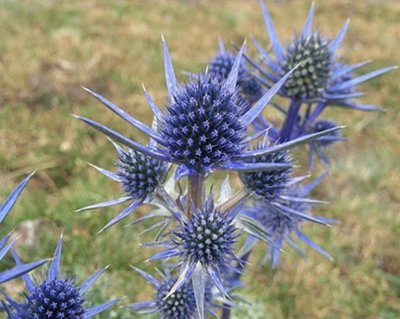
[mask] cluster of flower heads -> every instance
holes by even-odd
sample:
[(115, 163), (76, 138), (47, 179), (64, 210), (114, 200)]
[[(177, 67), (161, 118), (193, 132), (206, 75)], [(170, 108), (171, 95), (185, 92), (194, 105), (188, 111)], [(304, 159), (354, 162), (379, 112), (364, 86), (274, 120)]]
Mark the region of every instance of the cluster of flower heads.
[[(221, 309), (223, 319), (230, 319), (230, 308), (236, 305), (234, 291), (241, 286), (240, 278), (247, 265), (247, 260), (259, 241), (267, 243), (266, 260), (270, 260), (273, 267), (277, 267), (282, 247), (286, 242), (302, 256), (306, 255), (296, 241), (304, 243), (327, 258), (331, 258), (328, 253), (306, 236), (303, 228), (310, 222), (326, 225), (334, 223), (333, 219), (312, 215), (313, 206), (324, 202), (311, 198), (311, 191), (325, 178), (325, 174), (307, 183), (302, 182), (311, 176), (296, 176), (291, 149), (303, 144), (309, 146), (309, 164), (315, 155), (324, 162), (330, 162), (325, 150), (336, 142), (345, 140), (340, 132), (341, 128), (331, 121), (318, 118), (328, 106), (367, 111), (378, 111), (379, 107), (355, 103), (354, 99), (363, 94), (355, 90), (357, 85), (394, 69), (389, 67), (358, 76), (353, 73), (365, 64), (346, 65), (337, 54), (348, 27), (348, 22), (332, 41), (312, 28), (314, 5), (312, 5), (303, 29), (288, 46), (281, 46), (265, 3), (259, 0), (274, 56), (254, 38), (254, 43), (260, 55), (260, 61), (245, 54), (246, 44), (236, 51), (227, 51), (220, 39), (219, 51), (202, 73), (191, 74), (185, 82), (178, 82), (166, 42), (162, 37), (165, 79), (168, 93), (165, 107), (159, 107), (144, 87), (144, 96), (154, 115), (153, 123), (150, 127), (130, 115), (106, 98), (88, 89), (84, 89), (122, 119), (150, 138), (146, 146), (105, 125), (81, 116), (77, 118), (104, 134), (110, 139), (116, 151), (115, 171), (92, 165), (99, 172), (120, 185), (123, 196), (84, 207), (77, 211), (103, 209), (125, 203), (125, 207), (99, 231), (104, 231), (132, 214), (140, 205), (150, 205), (154, 210), (135, 219), (131, 225), (147, 220), (158, 219), (146, 231), (158, 229), (154, 241), (145, 243), (141, 246), (159, 250), (146, 262), (159, 262), (158, 279), (138, 268), (131, 266), (155, 288), (153, 300), (129, 304), (128, 308), (137, 313), (158, 314), (161, 319), (203, 319), (209, 314), (218, 318), (217, 310)], [(0, 284), (21, 275), (27, 288), (24, 301), (16, 301), (6, 295), (2, 307), (10, 319), (86, 319), (106, 310), (118, 301), (113, 300), (98, 306), (88, 307), (85, 292), (106, 269), (98, 271), (79, 286), (70, 277), (60, 277), (59, 271), (62, 243), (60, 239), (46, 278), (40, 282), (33, 282), (26, 273), (43, 264), (46, 260), (24, 265), (6, 236), (0, 243), (0, 259), (10, 250), (17, 266), (0, 274)], [(31, 176), (27, 176), (0, 208), (0, 222), (7, 215)], [(262, 114), (269, 103), (285, 115), (281, 127), (273, 125)], [(205, 180), (217, 170), (228, 173), (219, 190), (213, 186), (208, 190)], [(242, 187), (234, 192), (228, 178), (231, 171), (237, 173)], [(271, 102), (276, 93), (288, 101), (288, 108)]]

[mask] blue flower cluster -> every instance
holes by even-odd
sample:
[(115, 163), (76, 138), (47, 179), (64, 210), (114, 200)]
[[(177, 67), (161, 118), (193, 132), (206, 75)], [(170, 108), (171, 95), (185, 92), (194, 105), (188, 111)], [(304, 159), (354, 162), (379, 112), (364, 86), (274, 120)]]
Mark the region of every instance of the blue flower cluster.
[[(254, 44), (260, 55), (260, 59), (246, 55), (246, 45), (228, 52), (220, 39), (219, 51), (204, 70), (181, 82), (177, 79), (166, 41), (162, 38), (165, 80), (168, 93), (164, 107), (158, 106), (144, 87), (144, 96), (154, 116), (152, 124), (148, 125), (130, 115), (105, 97), (87, 88), (83, 89), (127, 123), (147, 136), (148, 143), (142, 144), (114, 129), (86, 117), (75, 116), (80, 120), (109, 138), (116, 151), (115, 169), (111, 170), (92, 165), (99, 172), (120, 185), (122, 193), (120, 197), (84, 207), (77, 211), (100, 209), (126, 203), (125, 207), (99, 231), (104, 231), (131, 215), (140, 205), (151, 205), (155, 209), (133, 221), (132, 224), (158, 218), (147, 230), (158, 230), (154, 240), (141, 246), (158, 250), (146, 261), (159, 263), (158, 279), (138, 268), (131, 266), (155, 288), (153, 300), (129, 304), (127, 308), (136, 313), (156, 313), (161, 319), (204, 319), (208, 314), (218, 318), (217, 312), (221, 309), (223, 319), (230, 319), (230, 308), (235, 305), (234, 291), (241, 286), (240, 279), (246, 268), (248, 258), (259, 242), (267, 244), (266, 261), (270, 260), (273, 268), (277, 267), (282, 246), (287, 244), (304, 257), (299, 240), (330, 260), (330, 255), (303, 232), (309, 222), (328, 226), (336, 221), (312, 214), (313, 207), (324, 202), (312, 198), (312, 192), (328, 174), (323, 174), (307, 183), (303, 182), (313, 173), (311, 165), (315, 156), (325, 163), (330, 161), (327, 151), (336, 142), (345, 140), (340, 131), (342, 127), (329, 120), (320, 117), (325, 109), (336, 106), (346, 109), (369, 111), (378, 111), (379, 107), (360, 104), (354, 100), (362, 94), (356, 89), (359, 84), (395, 69), (388, 67), (359, 76), (354, 72), (367, 63), (348, 65), (336, 54), (348, 28), (347, 22), (332, 41), (313, 28), (314, 5), (312, 5), (302, 31), (285, 47), (279, 41), (267, 7), (259, 0), (272, 50), (265, 48), (254, 38)], [(80, 285), (70, 278), (59, 273), (62, 245), (62, 237), (59, 241), (47, 275), (42, 281), (34, 282), (27, 273), (44, 264), (47, 260), (24, 264), (12, 247), (13, 243), (9, 235), (0, 241), (0, 259), (11, 250), (16, 267), (0, 273), (0, 284), (22, 275), (27, 290), (23, 301), (16, 301), (6, 294), (2, 306), (9, 319), (88, 319), (116, 304), (116, 300), (90, 307), (85, 293), (106, 269), (99, 270)], [(309, 175), (298, 177), (292, 149), (305, 144), (309, 149)], [(30, 175), (20, 183), (0, 207), (0, 222), (5, 218), (31, 177)], [(280, 125), (273, 125), (264, 116), (264, 109), (270, 104), (284, 116)], [(211, 186), (206, 180), (217, 170), (225, 172), (227, 177), (223, 183)], [(240, 187), (234, 191), (229, 179), (229, 172), (237, 172)], [(286, 107), (271, 101), (278, 94)]]

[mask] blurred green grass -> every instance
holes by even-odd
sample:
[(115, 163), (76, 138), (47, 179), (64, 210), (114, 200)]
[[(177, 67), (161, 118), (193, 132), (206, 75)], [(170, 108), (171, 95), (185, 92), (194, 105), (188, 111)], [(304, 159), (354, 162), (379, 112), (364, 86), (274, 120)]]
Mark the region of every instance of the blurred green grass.
[[(160, 43), (160, 32), (166, 36), (177, 71), (198, 71), (217, 49), (217, 41), (219, 34), (229, 42), (240, 44), (250, 33), (267, 43), (257, 1), (164, 1), (77, 1), (59, 2), (1, 1), (0, 6), (0, 171), (1, 180), (0, 199), (4, 197), (23, 175), (35, 169), (39, 170), (1, 232), (12, 229), (22, 221), (40, 219), (42, 224), (37, 243), (29, 248), (19, 248), (27, 260), (52, 255), (59, 234), (63, 228), (65, 235), (63, 270), (81, 280), (100, 267), (111, 263), (111, 267), (93, 290), (91, 299), (101, 303), (106, 298), (126, 296), (123, 303), (145, 300), (152, 294), (150, 286), (127, 268), (130, 263), (151, 271), (151, 265), (142, 263), (151, 250), (139, 248), (138, 243), (152, 237), (138, 235), (145, 226), (126, 228), (118, 225), (98, 237), (97, 232), (118, 210), (112, 209), (79, 215), (73, 212), (78, 207), (117, 196), (121, 190), (87, 166), (88, 161), (111, 169), (114, 161), (113, 149), (104, 137), (74, 120), (70, 115), (74, 113), (86, 115), (119, 128), (131, 136), (143, 141), (143, 136), (130, 129), (95, 101), (82, 92), (80, 85), (85, 85), (105, 95), (140, 119), (150, 123), (151, 115), (142, 95), (141, 86), (143, 81), (159, 104), (163, 104), (165, 94)], [(277, 272), (273, 273), (265, 266), (260, 268), (256, 257), (245, 278), (247, 286), (243, 291), (268, 318), (398, 318), (400, 314), (400, 257), (399, 250), (400, 154), (399, 147), (400, 133), (398, 72), (363, 85), (369, 95), (363, 100), (385, 106), (386, 114), (370, 114), (332, 110), (326, 116), (348, 126), (345, 132), (350, 141), (335, 148), (332, 153), (335, 159), (330, 178), (320, 187), (316, 195), (333, 203), (317, 212), (339, 220), (340, 224), (330, 229), (311, 226), (307, 232), (334, 256), (332, 264), (312, 252), (307, 260), (302, 260), (288, 249)], [(400, 4), (396, 1), (343, 1), (328, 0), (317, 2), (316, 22), (319, 28), (332, 37), (347, 18), (351, 17), (351, 26), (342, 51), (348, 63), (371, 59), (375, 61), (370, 68), (399, 64), (400, 53)], [(268, 1), (279, 35), (287, 41), (302, 24), (310, 1)], [(137, 318), (119, 308), (99, 318)], [(12, 293), (17, 293), (21, 287), (18, 282), (5, 287)], [(280, 118), (268, 109), (265, 113), (274, 119)], [(237, 317), (249, 317), (239, 311)], [(264, 252), (260, 246), (258, 257)]]

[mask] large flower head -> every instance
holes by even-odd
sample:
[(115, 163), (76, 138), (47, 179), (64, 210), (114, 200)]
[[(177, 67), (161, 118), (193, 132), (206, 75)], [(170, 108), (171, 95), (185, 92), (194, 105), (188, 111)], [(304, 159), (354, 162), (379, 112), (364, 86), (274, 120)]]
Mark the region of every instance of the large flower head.
[[(88, 308), (85, 306), (86, 300), (85, 293), (101, 275), (106, 269), (98, 271), (79, 286), (72, 279), (64, 278), (59, 276), (59, 269), (62, 246), (62, 237), (58, 243), (54, 258), (50, 266), (47, 277), (43, 281), (35, 284), (28, 275), (24, 275), (23, 278), (27, 289), (25, 301), (20, 303), (13, 300), (6, 295), (8, 303), (4, 305), (6, 311), (9, 319), (86, 319), (91, 318), (101, 312), (105, 311), (117, 302), (116, 300)], [(13, 252), (17, 265), (22, 265), (21, 260), (17, 254)]]
[(269, 13), (263, 1), (259, 0), (267, 31), (271, 44), (274, 57), (255, 40), (254, 42), (262, 58), (262, 62), (258, 63), (253, 60), (249, 59), (250, 63), (260, 72), (260, 81), (268, 87), (277, 81), (285, 71), (299, 65), (279, 92), (284, 97), (309, 103), (316, 101), (323, 103), (323, 107), (333, 104), (353, 109), (368, 110), (377, 110), (377, 107), (357, 104), (350, 99), (363, 95), (355, 91), (356, 86), (368, 80), (393, 70), (394, 67), (383, 68), (360, 76), (352, 76), (353, 71), (365, 65), (366, 63), (347, 65), (341, 62), (337, 52), (346, 34), (349, 25), (348, 21), (333, 40), (329, 40), (313, 29), (314, 5), (312, 5), (302, 30), (288, 46), (284, 47), (279, 40)]
[[(0, 204), (0, 225), (4, 218), (8, 215), (34, 173), (32, 173), (19, 183), (2, 204)], [(25, 264), (18, 265), (12, 269), (0, 273), (0, 284), (1, 284), (20, 276), (46, 263), (46, 260), (41, 260), (36, 262)], [(14, 242), (9, 242), (11, 234), (9, 234), (0, 240), (0, 261), (7, 253), (11, 249)]]
[[(89, 90), (85, 89), (116, 114), (133, 126), (146, 134), (151, 138), (151, 142), (146, 146), (128, 138), (116, 131), (92, 120), (82, 117), (77, 117), (82, 121), (102, 132), (114, 140), (132, 149), (141, 153), (163, 161), (179, 165), (179, 171), (188, 174), (206, 174), (214, 169), (227, 170), (253, 171), (270, 167), (268, 163), (248, 164), (247, 159), (253, 156), (251, 152), (246, 151), (248, 140), (246, 133), (246, 128), (253, 123), (270, 101), (283, 85), (290, 74), (287, 74), (276, 83), (244, 113), (241, 108), (242, 99), (238, 98), (237, 85), (241, 60), (245, 47), (244, 45), (237, 55), (228, 77), (223, 81), (214, 80), (206, 74), (196, 77), (186, 84), (179, 84), (176, 79), (172, 63), (167, 46), (163, 39), (164, 62), (166, 82), (169, 96), (165, 111), (161, 110), (145, 90), (145, 96), (148, 103), (154, 113), (156, 125), (151, 128), (129, 115), (117, 106), (102, 96)], [(323, 132), (316, 135), (303, 136), (297, 140), (293, 140), (290, 144), (283, 144), (273, 150), (267, 148), (260, 151), (265, 152), (277, 151), (282, 148), (288, 148), (325, 134), (329, 132)]]
[[(324, 177), (322, 176), (303, 186), (291, 186), (284, 204), (281, 200), (281, 206), (272, 205), (263, 199), (255, 201), (251, 207), (244, 212), (261, 223), (269, 233), (274, 244), (269, 246), (264, 260), (271, 260), (273, 269), (277, 266), (279, 259), (282, 245), (286, 242), (303, 256), (304, 254), (294, 241), (293, 235), (321, 254), (330, 259), (332, 258), (320, 247), (308, 238), (302, 231), (302, 225), (309, 221), (318, 221), (319, 223), (330, 224), (333, 220), (321, 217), (311, 217), (311, 212), (313, 204), (320, 202), (309, 198), (309, 194), (313, 188), (317, 186)], [(252, 247), (256, 239), (250, 237), (246, 242), (245, 247)]]

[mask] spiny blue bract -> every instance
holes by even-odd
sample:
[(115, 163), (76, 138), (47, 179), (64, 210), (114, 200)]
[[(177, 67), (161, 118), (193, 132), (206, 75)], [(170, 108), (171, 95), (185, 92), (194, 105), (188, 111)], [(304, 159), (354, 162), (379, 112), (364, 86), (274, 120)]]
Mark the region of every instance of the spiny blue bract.
[[(251, 104), (258, 100), (262, 95), (262, 89), (261, 85), (253, 75), (251, 75), (247, 68), (246, 63), (245, 65), (242, 61), (239, 68), (237, 86), (242, 97), (247, 100)], [(208, 74), (210, 77), (219, 81), (223, 81), (227, 79), (231, 71), (235, 61), (236, 57), (233, 53), (227, 52), (219, 52), (209, 64), (208, 67)]]
[(290, 180), (293, 169), (292, 168), (292, 161), (289, 155), (288, 151), (281, 151), (275, 153), (254, 157), (251, 163), (260, 163), (264, 162), (280, 164), (286, 164), (291, 165), (286, 168), (264, 171), (240, 173), (240, 177), (245, 186), (259, 196), (271, 200), (283, 195), (286, 190), (288, 181)]
[(41, 284), (35, 287), (34, 291), (31, 295), (27, 296), (27, 303), (23, 312), (17, 315), (22, 319), (83, 319), (84, 317), (85, 311), (82, 305), (85, 300), (81, 296), (78, 289), (71, 280), (57, 279), (49, 281), (45, 281)]
[(290, 97), (294, 98), (309, 99), (314, 99), (320, 96), (324, 91), (328, 83), (330, 77), (333, 60), (333, 56), (328, 46), (329, 42), (324, 40), (318, 33), (315, 33), (307, 37), (300, 36), (287, 48), (282, 65), (282, 76), (295, 67), (299, 65), (297, 69), (293, 73), (286, 82), (284, 86), (285, 93)]
[(166, 165), (164, 162), (133, 150), (123, 150), (121, 147), (119, 155), (119, 159), (117, 163), (118, 172), (117, 173), (125, 193), (134, 199), (144, 198), (153, 193), (163, 180), (164, 180), (166, 172)]
[(189, 260), (194, 263), (200, 262), (205, 266), (209, 265), (226, 266), (234, 256), (234, 246), (237, 236), (235, 227), (233, 225), (233, 220), (227, 216), (222, 214), (215, 208), (211, 210), (206, 208), (201, 210), (194, 212), (190, 219), (184, 223), (180, 232), (176, 232), (176, 236), (181, 240), (177, 242), (181, 250), (182, 257)]
[(240, 115), (238, 105), (238, 96), (234, 93), (229, 93), (221, 83), (206, 76), (200, 76), (197, 81), (185, 85), (174, 97), (167, 107), (167, 114), (164, 119), (161, 133), (167, 144), (167, 148), (171, 157), (175, 160), (184, 163), (187, 167), (197, 171), (207, 171), (209, 167), (227, 160), (241, 151), (245, 133), (245, 129), (239, 121)]
[(176, 278), (171, 278), (161, 283), (157, 289), (155, 298), (158, 311), (160, 313), (161, 319), (191, 319), (196, 309), (196, 303), (193, 289), (191, 284), (187, 283), (183, 285), (175, 292), (166, 298), (171, 289), (174, 285), (176, 281)]

